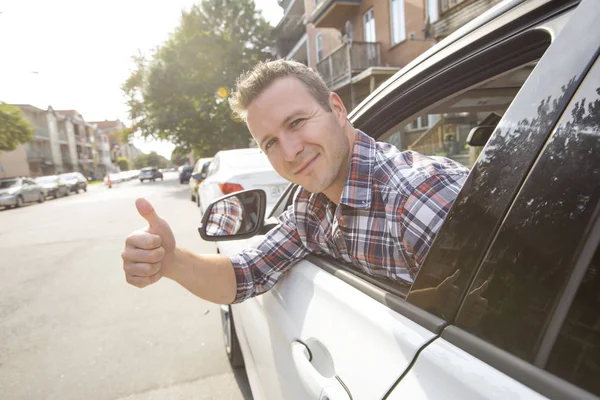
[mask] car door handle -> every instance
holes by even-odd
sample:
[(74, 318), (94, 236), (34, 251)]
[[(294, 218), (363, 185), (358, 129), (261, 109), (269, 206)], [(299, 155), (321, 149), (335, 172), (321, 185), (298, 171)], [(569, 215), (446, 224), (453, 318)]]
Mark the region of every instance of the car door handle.
[(310, 399), (323, 400), (352, 400), (344, 387), (336, 376), (328, 377), (322, 375), (311, 362), (311, 354), (306, 345), (295, 340), (292, 344), (292, 356), (301, 381), (303, 385), (310, 395)]

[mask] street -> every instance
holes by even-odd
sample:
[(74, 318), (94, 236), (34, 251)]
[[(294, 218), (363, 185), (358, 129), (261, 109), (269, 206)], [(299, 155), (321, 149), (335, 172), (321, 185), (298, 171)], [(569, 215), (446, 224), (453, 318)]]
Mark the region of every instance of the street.
[(252, 399), (244, 371), (232, 371), (224, 351), (219, 307), (194, 296), (172, 281), (165, 279), (150, 287), (139, 289), (126, 283), (120, 258), (126, 236), (134, 230), (145, 227), (145, 222), (135, 210), (134, 199), (144, 197), (151, 201), (159, 215), (170, 223), (179, 245), (197, 252), (215, 252), (215, 245), (201, 241), (197, 231), (200, 215), (196, 205), (190, 201), (188, 185), (179, 183), (177, 173), (165, 173), (165, 181), (141, 183), (137, 180), (116, 184), (110, 190), (104, 185), (89, 185), (87, 193), (72, 194), (67, 197), (0, 211), (0, 399), (108, 399), (112, 400), (185, 399)]

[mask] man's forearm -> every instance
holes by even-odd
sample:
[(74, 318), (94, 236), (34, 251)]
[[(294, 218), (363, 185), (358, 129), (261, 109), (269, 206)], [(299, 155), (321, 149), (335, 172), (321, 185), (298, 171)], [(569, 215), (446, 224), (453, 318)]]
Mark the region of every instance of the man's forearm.
[(175, 253), (175, 261), (172, 267), (165, 271), (164, 276), (177, 282), (195, 295), (203, 299), (219, 304), (229, 304), (235, 299), (236, 291), (236, 281), (233, 267), (229, 258), (218, 254), (202, 255), (196, 254), (188, 250), (180, 248), (176, 248)]

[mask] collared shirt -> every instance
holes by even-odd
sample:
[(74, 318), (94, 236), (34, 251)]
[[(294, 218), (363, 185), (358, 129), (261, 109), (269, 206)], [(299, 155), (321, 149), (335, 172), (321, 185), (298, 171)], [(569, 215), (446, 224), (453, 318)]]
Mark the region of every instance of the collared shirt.
[(332, 202), (322, 193), (313, 194), (300, 187), (293, 203), (280, 217), (280, 224), (269, 232), (259, 244), (231, 257), (237, 283), (235, 303), (268, 291), (293, 264), (308, 254), (327, 255), (346, 262), (373, 276), (412, 283), (422, 262), (468, 174), (468, 169), (456, 162), (442, 157), (428, 157), (412, 151), (401, 152), (392, 145), (375, 141), (367, 135), (357, 130), (348, 176), (338, 205)]
[(236, 196), (233, 196), (226, 199), (216, 202), (211, 209), (211, 212), (207, 221), (206, 233), (210, 236), (223, 236), (234, 235), (238, 233), (241, 227), (243, 218), (243, 213), (244, 209), (242, 204)]

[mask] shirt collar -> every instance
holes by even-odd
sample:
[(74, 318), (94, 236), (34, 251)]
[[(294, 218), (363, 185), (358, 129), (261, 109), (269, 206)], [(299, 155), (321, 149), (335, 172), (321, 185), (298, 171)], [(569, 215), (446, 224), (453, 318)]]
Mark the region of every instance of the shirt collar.
[(357, 129), (350, 164), (349, 173), (345, 183), (340, 201), (340, 204), (359, 209), (366, 209), (371, 208), (373, 167), (375, 162), (376, 144), (374, 139)]

